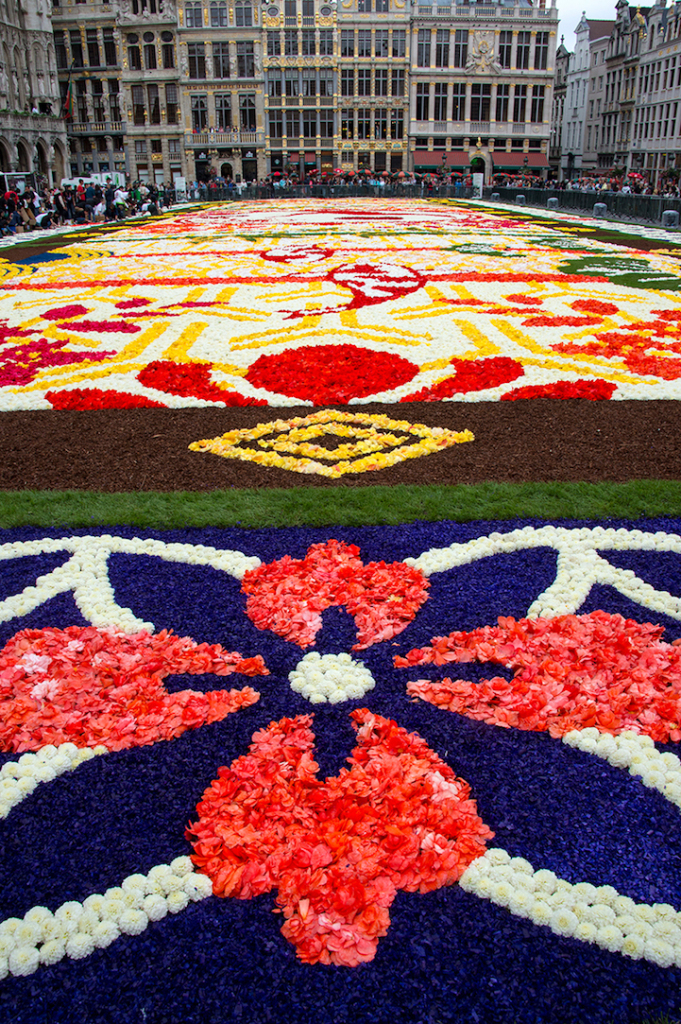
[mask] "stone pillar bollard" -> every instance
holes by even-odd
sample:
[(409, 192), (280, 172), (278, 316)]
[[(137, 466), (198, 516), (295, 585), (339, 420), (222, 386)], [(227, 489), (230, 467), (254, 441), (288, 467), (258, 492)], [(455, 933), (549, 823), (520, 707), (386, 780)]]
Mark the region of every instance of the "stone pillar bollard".
[(526, 198), (525, 195), (516, 195), (516, 203), (519, 205), (525, 205)]
[(675, 210), (665, 210), (662, 214), (662, 226), (665, 228), (678, 228), (679, 224), (679, 212)]
[(607, 213), (607, 205), (603, 203), (596, 203), (593, 208), (593, 213), (594, 217), (599, 218), (604, 218)]
[(495, 192), (491, 194), (491, 201), (499, 201), (500, 199), (500, 194), (497, 192)]
[(558, 209), (558, 200), (556, 197), (552, 197), (547, 200), (547, 209)]

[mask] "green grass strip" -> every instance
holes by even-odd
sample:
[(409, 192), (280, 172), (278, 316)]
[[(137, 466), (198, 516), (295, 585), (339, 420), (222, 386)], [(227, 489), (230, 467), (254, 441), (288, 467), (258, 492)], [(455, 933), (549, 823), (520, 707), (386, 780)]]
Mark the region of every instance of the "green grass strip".
[(623, 483), (486, 483), (475, 485), (409, 485), (344, 488), (252, 489), (207, 492), (139, 493), (110, 494), (82, 491), (34, 491), (0, 492), (0, 527), (125, 525), (166, 528), (217, 526), (261, 527), (394, 524), (417, 521), (534, 518), (630, 519), (661, 515), (681, 515), (681, 481), (646, 480)]

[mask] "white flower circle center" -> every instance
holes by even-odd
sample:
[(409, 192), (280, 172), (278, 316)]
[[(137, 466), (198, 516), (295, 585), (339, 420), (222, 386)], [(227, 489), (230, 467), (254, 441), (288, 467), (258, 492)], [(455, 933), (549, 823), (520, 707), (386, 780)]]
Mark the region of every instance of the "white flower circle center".
[(313, 703), (336, 703), (359, 698), (375, 687), (375, 681), (371, 673), (362, 662), (355, 661), (348, 653), (320, 655), (317, 651), (304, 656), (289, 676), (291, 688)]

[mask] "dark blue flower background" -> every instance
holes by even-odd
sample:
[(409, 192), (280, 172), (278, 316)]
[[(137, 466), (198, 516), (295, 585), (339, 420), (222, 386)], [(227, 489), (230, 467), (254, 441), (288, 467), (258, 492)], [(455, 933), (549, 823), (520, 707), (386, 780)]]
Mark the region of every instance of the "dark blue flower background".
[[(157, 626), (250, 655), (262, 654), (272, 675), (261, 678), (172, 677), (168, 689), (252, 685), (262, 693), (259, 704), (175, 740), (102, 757), (42, 786), (0, 823), (0, 919), (21, 915), (38, 903), (54, 909), (67, 899), (80, 899), (191, 850), (183, 835), (203, 792), (220, 768), (245, 752), (255, 730), (283, 716), (312, 712), (322, 775), (337, 774), (355, 741), (347, 712), (363, 705), (418, 733), (471, 785), (482, 818), (497, 835), (493, 843), (573, 881), (611, 884), (640, 902), (668, 901), (681, 910), (681, 824), (675, 808), (623, 772), (546, 736), (487, 726), (406, 698), (407, 680), (436, 674), (432, 669), (394, 670), (392, 657), (450, 631), (494, 623), (499, 615), (521, 616), (555, 576), (555, 553), (548, 548), (488, 558), (431, 578), (430, 599), (400, 636), (354, 655), (371, 669), (378, 685), (360, 701), (315, 708), (290, 689), (287, 676), (304, 654), (295, 644), (256, 629), (245, 614), (239, 582), (215, 570), (144, 557), (113, 555), (109, 571), (118, 602)], [(286, 1024), (302, 1012), (310, 1024), (444, 1024), (455, 1021), (632, 1023), (657, 1013), (677, 1014), (681, 1005), (681, 972), (627, 959), (535, 927), (455, 886), (426, 895), (400, 893), (391, 911), (392, 923), (373, 963), (354, 969), (302, 965), (280, 933), (272, 894), (250, 901), (211, 898), (77, 963), (68, 960), (23, 979), (0, 982), (0, 1019), (22, 1024), (99, 1021), (120, 1024), (198, 1024), (228, 1020), (246, 1024)], [(309, 545), (333, 537), (359, 545), (363, 561), (400, 560), (428, 549), (530, 524), (523, 522), (457, 524), (441, 523), (355, 529), (141, 531), (128, 528), (84, 531), (5, 530), (0, 542), (97, 531), (233, 548), (269, 561), (287, 555), (303, 558)], [(612, 563), (633, 569), (658, 588), (681, 594), (681, 556), (652, 553), (608, 553)], [(70, 593), (0, 627), (2, 644), (19, 629), (84, 623)], [(67, 558), (53, 555), (0, 562), (0, 599), (17, 592)], [(668, 641), (681, 636), (681, 623), (651, 615), (610, 588), (596, 587), (582, 611), (598, 608), (666, 625)], [(327, 611), (316, 647), (321, 653), (351, 649), (355, 623), (342, 608)], [(679, 520), (602, 524), (681, 533)], [(497, 670), (462, 666), (474, 679)]]

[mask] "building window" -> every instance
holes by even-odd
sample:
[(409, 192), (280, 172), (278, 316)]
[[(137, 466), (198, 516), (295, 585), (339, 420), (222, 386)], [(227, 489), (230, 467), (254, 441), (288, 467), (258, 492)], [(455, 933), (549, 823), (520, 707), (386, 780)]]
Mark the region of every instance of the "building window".
[(375, 54), (377, 58), (387, 58), (389, 55), (389, 33), (387, 29), (385, 30), (376, 30), (374, 34), (374, 40)]
[(398, 30), (392, 29), (392, 56), (398, 58), (404, 58), (406, 53), (406, 30)]
[(448, 67), (449, 63), (450, 30), (445, 29), (438, 29), (436, 36), (436, 67), (443, 68)]
[(159, 89), (157, 85), (150, 85), (147, 87), (148, 99), (149, 119), (151, 124), (161, 124), (160, 108)]
[(190, 43), (187, 47), (188, 53), (189, 79), (206, 79), (205, 47), (204, 43)]
[(191, 106), (192, 128), (194, 132), (201, 132), (207, 130), (207, 97), (204, 93), (200, 95), (192, 95), (190, 98)]
[(537, 32), (535, 37), (534, 66), (534, 70), (546, 70), (548, 58), (549, 36), (549, 31), (544, 32)]
[(104, 104), (103, 91), (103, 84), (101, 80), (92, 78), (91, 85), (93, 96), (93, 103), (94, 119), (97, 124), (104, 124), (106, 120), (106, 116)]
[(354, 69), (341, 69), (341, 95), (344, 97), (350, 97), (354, 95)]
[(512, 42), (513, 34), (511, 30), (500, 31), (499, 38), (499, 48), (498, 61), (501, 67), (507, 69), (511, 69), (512, 51)]
[(210, 15), (211, 27), (226, 27), (228, 24), (228, 18), (227, 5), (224, 0), (220, 0), (220, 2), (211, 2), (210, 7)]
[(426, 83), (418, 83), (416, 95), (416, 120), (421, 121), (429, 121), (429, 105), (430, 85)]
[(178, 92), (176, 84), (167, 84), (165, 87), (166, 113), (166, 119), (168, 124), (179, 124)]
[(529, 68), (529, 63), (531, 36), (529, 31), (518, 32), (517, 40), (516, 57), (516, 68), (520, 70), (525, 70)]
[(281, 111), (269, 111), (269, 133), (270, 139), (281, 139), (283, 136), (283, 115)]
[(145, 66), (147, 70), (153, 70), (157, 68), (156, 52), (156, 46), (152, 43), (144, 46)]
[(299, 94), (299, 71), (295, 69), (286, 69), (285, 74), (285, 93), (287, 97), (297, 97)]
[(391, 76), (391, 93), (393, 97), (402, 97), (405, 95), (406, 81), (406, 74), (404, 69), (392, 69)]
[(357, 113), (357, 139), (369, 139), (371, 136), (371, 112), (370, 108), (358, 108)]
[(86, 34), (88, 54), (88, 63), (90, 67), (99, 67), (101, 63), (98, 38), (98, 33), (96, 29), (88, 29)]
[(147, 145), (146, 140), (135, 139), (135, 156), (146, 156), (147, 150)]
[(372, 13), (372, 0), (358, 0), (358, 13)]
[(162, 154), (162, 140), (158, 139), (152, 139), (151, 142), (151, 149), (152, 153), (158, 154)]
[(76, 68), (82, 68), (84, 65), (83, 51), (81, 35), (79, 30), (71, 30), (69, 35), (72, 63)]
[(253, 23), (252, 7), (250, 3), (236, 1), (235, 8), (235, 23), (237, 27), (251, 27)]
[(360, 68), (357, 73), (357, 95), (361, 97), (371, 97), (371, 70), (368, 68)]
[(246, 42), (237, 42), (237, 66), (239, 78), (255, 78), (255, 69), (254, 46), (253, 42), (248, 41)]
[(314, 30), (302, 30), (302, 56), (316, 56), (316, 49), (315, 34)]
[(354, 57), (354, 30), (345, 30), (341, 30), (341, 57)]
[(374, 118), (374, 138), (383, 140), (387, 138), (387, 120), (388, 114), (387, 109), (383, 108), (375, 109)]
[(140, 46), (128, 46), (128, 62), (130, 70), (140, 71), (142, 70)]
[(341, 138), (350, 140), (354, 138), (354, 111), (349, 108), (343, 108), (341, 111)]
[(319, 52), (320, 56), (333, 56), (333, 30), (329, 29), (322, 29), (319, 33)]
[(164, 43), (162, 46), (162, 61), (164, 69), (173, 69), (175, 66), (175, 51), (173, 43)]
[(389, 11), (389, 0), (376, 0), (376, 4), (375, 9), (377, 13), (385, 13)]
[(536, 85), (532, 87), (531, 110), (530, 119), (532, 123), (539, 123), (543, 122), (544, 116), (545, 86)]
[(379, 68), (374, 71), (375, 79), (375, 96), (388, 96), (388, 68)]
[(440, 122), (447, 121), (448, 91), (448, 85), (445, 83), (435, 83), (434, 96), (434, 120)]
[(417, 67), (430, 67), (431, 53), (431, 29), (420, 29), (418, 32), (417, 55)]
[(489, 121), (490, 117), (491, 93), (491, 85), (487, 84), (473, 84), (471, 88), (471, 121)]
[(465, 118), (466, 89), (466, 83), (454, 83), (452, 87), (452, 121), (463, 121)]
[(303, 96), (308, 97), (314, 97), (317, 95), (316, 84), (316, 71), (313, 69), (303, 69), (302, 73), (303, 87)]
[(303, 137), (307, 139), (315, 139), (317, 134), (317, 113), (313, 110), (304, 110), (302, 119), (303, 127)]
[(268, 95), (271, 97), (280, 97), (282, 94), (282, 76), (281, 71), (276, 70), (267, 72), (267, 83)]
[(285, 0), (285, 18), (290, 19), (297, 20), (297, 0)]
[(298, 111), (286, 111), (286, 134), (289, 139), (297, 139), (300, 134), (300, 116)]
[(513, 123), (521, 123), (525, 122), (526, 118), (527, 85), (516, 85), (515, 88), (513, 110)]
[(232, 126), (231, 109), (231, 96), (228, 94), (215, 94), (215, 104), (216, 126), (217, 130), (224, 131), (230, 130)]
[(54, 30), (54, 36), (55, 50), (57, 69), (68, 69), (68, 60), (64, 32), (60, 30)]
[(455, 30), (454, 53), (454, 66), (458, 68), (465, 68), (468, 58), (468, 30)]
[(286, 30), (284, 34), (284, 50), (286, 56), (299, 56), (298, 45), (298, 34), (296, 30)]
[(117, 79), (108, 79), (108, 97), (110, 117), (112, 122), (121, 122), (120, 99), (120, 85)]
[(267, 50), (268, 56), (281, 56), (281, 42), (280, 33), (277, 31), (267, 31)]
[(497, 86), (496, 95), (496, 122), (508, 122), (508, 117), (510, 90), (510, 86), (507, 84)]
[(213, 74), (216, 79), (227, 79), (230, 77), (229, 58), (229, 44), (226, 42), (213, 43), (212, 49), (213, 59)]
[(371, 30), (367, 30), (359, 29), (357, 36), (357, 57), (371, 57)]
[(179, 139), (169, 139), (168, 142), (168, 150), (169, 156), (174, 157), (180, 157), (181, 153), (181, 145)]
[(332, 97), (334, 90), (334, 79), (333, 70), (329, 68), (326, 69), (322, 68), (319, 72), (319, 95), (322, 97)]
[(133, 85), (131, 91), (133, 111), (133, 123), (137, 126), (143, 126), (146, 122), (146, 115), (144, 89), (143, 85)]
[(185, 3), (185, 26), (188, 28), (199, 28), (203, 27), (202, 9), (201, 3)]
[(321, 110), (319, 113), (319, 133), (322, 138), (333, 138), (334, 132), (334, 114), (332, 110)]
[[(404, 136), (404, 115), (402, 111), (391, 110), (391, 138), (394, 140), (402, 139)], [(393, 165), (396, 157), (393, 154)]]

